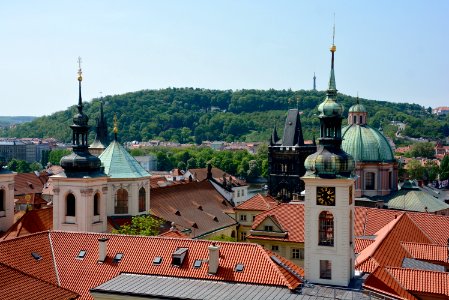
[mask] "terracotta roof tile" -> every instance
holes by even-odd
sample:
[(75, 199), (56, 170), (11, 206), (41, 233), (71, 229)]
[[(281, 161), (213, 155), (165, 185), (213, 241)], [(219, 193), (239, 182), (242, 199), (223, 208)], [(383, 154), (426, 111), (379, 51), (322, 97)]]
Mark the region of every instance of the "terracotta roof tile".
[(442, 262), (449, 265), (448, 256), (448, 246), (443, 246), (432, 244), (426, 244), (414, 243), (402, 242), (401, 245), (407, 252), (412, 257), (420, 260), (437, 261)]
[(442, 295), (449, 297), (449, 273), (445, 272), (439, 272), (433, 271), (421, 270), (398, 268), (386, 268), (386, 271), (390, 273), (399, 283), (403, 287), (407, 290), (413, 292), (433, 294)]
[(356, 238), (354, 239), (355, 245), (355, 250), (354, 248), (355, 253), (359, 253), (364, 249), (370, 245), (374, 242), (374, 239), (366, 239), (360, 238)]
[(414, 300), (418, 300), (414, 296), (404, 289), (394, 277), (388, 272), (383, 268), (377, 268), (365, 281), (363, 285), (366, 288), (397, 298)]
[(4, 264), (0, 263), (0, 278), (2, 279), (1, 288), (1, 295), (2, 299), (14, 300), (29, 299), (41, 300), (54, 299), (75, 299), (80, 298), (78, 294), (68, 290), (29, 275), (18, 270), (10, 267)]
[[(226, 174), (227, 179), (230, 175), (231, 176), (233, 184), (236, 186), (243, 186), (247, 185), (245, 181), (239, 179), (229, 174), (218, 168), (212, 167), (211, 174), (212, 172), (212, 176), (215, 180), (220, 181), (222, 180), (224, 174)], [(194, 169), (189, 169), (188, 171), (196, 177), (194, 178), (198, 181), (203, 181), (207, 179), (207, 168), (196, 168)]]
[(225, 200), (215, 189), (211, 183), (207, 181), (201, 182), (192, 182), (188, 184), (171, 186), (164, 188), (155, 189), (151, 192), (150, 211), (156, 216), (169, 222), (173, 222), (178, 226), (192, 229), (194, 237), (225, 227), (231, 226), (236, 224), (235, 220), (225, 213), (230, 207)]
[[(252, 228), (254, 231), (267, 217), (273, 217), (277, 221), (284, 231), (288, 232), (288, 233), (285, 239), (273, 238), (277, 240), (282, 240), (292, 242), (304, 242), (304, 205), (299, 203), (284, 203), (262, 213), (257, 215), (253, 223)], [(258, 236), (250, 237), (259, 239), (264, 237)], [(274, 239), (272, 238), (264, 238), (267, 239)]]
[(48, 180), (48, 175), (41, 175), (37, 176), (34, 172), (32, 173), (17, 173), (14, 179), (15, 183), (14, 182), (15, 195), (21, 195), (38, 193), (42, 193), (44, 185)]
[[(298, 279), (283, 273), (280, 267), (273, 262), (265, 249), (256, 244), (220, 242), (220, 266), (217, 274), (212, 276), (208, 274), (206, 262), (198, 269), (191, 267), (195, 260), (208, 258), (208, 247), (212, 242), (203, 240), (181, 239), (103, 234), (62, 232), (51, 232), (50, 234), (55, 255), (61, 286), (72, 290), (82, 295), (82, 299), (92, 299), (89, 293), (89, 289), (109, 280), (122, 272), (194, 278), (201, 279), (274, 285), (284, 286), (293, 289), (301, 283)], [(181, 267), (172, 267), (171, 262), (171, 255), (178, 247), (185, 247), (189, 249), (185, 261)], [(107, 246), (107, 258), (104, 264), (97, 263), (98, 255), (98, 240), (101, 236), (109, 238)], [(118, 263), (111, 262), (114, 255), (119, 252), (124, 254), (123, 259)], [(237, 263), (245, 264), (244, 272), (235, 272), (234, 268)], [(83, 260), (75, 259), (80, 250), (86, 250), (86, 255)], [(153, 265), (152, 260), (157, 256), (163, 257), (161, 265)]]
[(179, 238), (185, 238), (183, 239), (189, 238), (189, 235), (179, 232), (181, 231), (175, 230), (169, 230), (159, 235), (160, 237)]
[(259, 193), (234, 208), (236, 210), (244, 210), (265, 211), (271, 209), (277, 205), (278, 205), (278, 203), (273, 197), (269, 196), (264, 196)]
[(30, 234), (49, 230), (53, 228), (53, 207), (48, 207), (50, 208), (36, 209), (28, 211), (13, 224), (4, 235), (1, 239), (9, 239)]
[[(49, 232), (40, 232), (42, 233), (33, 234), (0, 242), (0, 262), (33, 276), (50, 283), (57, 284), (57, 280), (55, 270), (54, 260), (49, 239)], [(41, 258), (40, 260), (33, 259), (32, 252), (39, 254)]]

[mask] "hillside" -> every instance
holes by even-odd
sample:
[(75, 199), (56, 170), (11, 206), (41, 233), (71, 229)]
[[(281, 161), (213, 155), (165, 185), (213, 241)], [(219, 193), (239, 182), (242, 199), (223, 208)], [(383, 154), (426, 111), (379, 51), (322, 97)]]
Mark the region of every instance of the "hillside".
[[(246, 141), (265, 141), (269, 138), (272, 128), (276, 123), (281, 135), (286, 109), (298, 106), (303, 112), (302, 122), (305, 139), (311, 139), (319, 126), (316, 107), (325, 97), (325, 91), (257, 90), (216, 90), (185, 88), (169, 88), (158, 90), (145, 90), (119, 95), (104, 97), (104, 110), (111, 133), (113, 114), (117, 114), (119, 125), (119, 135), (123, 141), (159, 139), (171, 140), (181, 142), (194, 142), (199, 143), (204, 140)], [(360, 99), (369, 111), (369, 124), (377, 128), (382, 124), (385, 133), (393, 137), (395, 128), (389, 124), (392, 119), (408, 123), (405, 135), (416, 137), (442, 138), (449, 135), (449, 129), (446, 117), (437, 117), (429, 114), (427, 109), (419, 105)], [(37, 118), (30, 122), (18, 125), (13, 128), (1, 128), (0, 135), (4, 137), (54, 137), (62, 141), (70, 142), (71, 134), (69, 127), (76, 109), (75, 105), (65, 110), (50, 115)], [(99, 113), (100, 99), (95, 99), (85, 103), (85, 112), (90, 118), (90, 124), (95, 127), (95, 121)], [(344, 105), (346, 114), (349, 107), (355, 103), (356, 98), (339, 93), (339, 101)]]
[(0, 126), (2, 127), (9, 126), (22, 123), (29, 122), (35, 119), (37, 117), (31, 116), (0, 116)]

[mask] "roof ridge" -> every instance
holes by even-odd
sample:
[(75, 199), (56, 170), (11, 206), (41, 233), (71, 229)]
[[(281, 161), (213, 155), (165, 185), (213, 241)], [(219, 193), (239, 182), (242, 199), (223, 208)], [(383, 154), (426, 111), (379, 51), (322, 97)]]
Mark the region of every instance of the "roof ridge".
[[(390, 285), (388, 285), (389, 287), (395, 291), (399, 295), (400, 293), (404, 293), (408, 296), (407, 294), (411, 295), (413, 298), (411, 299), (415, 299), (415, 297), (411, 294), (408, 291), (397, 279), (386, 267), (381, 267), (381, 269), (387, 273), (396, 283), (401, 289), (402, 287), (402, 291), (399, 291), (398, 293), (397, 289), (396, 289)], [(400, 296), (402, 296), (401, 294)]]
[[(262, 255), (266, 257), (266, 258), (269, 262), (269, 264), (273, 266), (275, 270), (276, 273), (280, 276), (281, 280), (281, 281), (285, 282), (285, 284), (288, 288), (292, 290), (293, 289), (297, 287), (293, 287), (284, 275), (279, 268), (282, 266), (278, 266), (273, 260), (269, 254), (270, 253), (274, 254), (275, 256), (279, 258), (276, 254), (272, 252), (267, 249), (263, 248), (261, 245), (257, 244), (259, 250), (262, 251)], [(286, 271), (291, 274), (291, 272), (287, 270)]]
[(449, 279), (449, 273), (447, 272), (443, 272), (435, 270), (431, 270), (427, 269), (426, 270), (420, 269), (407, 268), (397, 267), (383, 267), (386, 269), (392, 269), (401, 271), (406, 272), (427, 272), (441, 274), (447, 276)]
[(56, 279), (59, 287), (60, 285), (61, 287), (60, 281), (59, 274), (56, 262), (56, 258), (55, 256), (54, 249), (51, 236), (51, 231), (48, 231), (48, 237), (50, 245), (51, 253), (53, 261), (53, 265), (55, 270)]

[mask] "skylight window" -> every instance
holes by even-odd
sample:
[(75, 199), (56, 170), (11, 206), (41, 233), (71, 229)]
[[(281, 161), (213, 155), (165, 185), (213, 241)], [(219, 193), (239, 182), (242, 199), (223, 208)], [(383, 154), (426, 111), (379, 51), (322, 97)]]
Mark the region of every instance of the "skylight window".
[(123, 257), (124, 254), (122, 253), (117, 253), (114, 258), (113, 261), (113, 263), (117, 263), (121, 261)]
[(80, 250), (77, 256), (77, 259), (84, 259), (84, 258), (86, 254), (86, 250)]
[(162, 257), (158, 256), (153, 259), (153, 264), (156, 265), (160, 265), (162, 262)]
[(238, 272), (243, 272), (244, 268), (244, 265), (242, 264), (237, 264), (235, 267), (235, 271)]
[(200, 268), (202, 264), (202, 260), (195, 260), (194, 263), (193, 267), (198, 269), (199, 268)]
[(34, 252), (31, 253), (31, 254), (33, 258), (37, 261), (41, 260), (42, 258), (38, 253)]

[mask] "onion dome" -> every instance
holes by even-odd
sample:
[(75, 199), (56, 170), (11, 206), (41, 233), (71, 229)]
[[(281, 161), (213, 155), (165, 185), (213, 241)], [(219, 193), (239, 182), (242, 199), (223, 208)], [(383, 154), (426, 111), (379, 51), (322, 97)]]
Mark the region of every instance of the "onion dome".
[(357, 100), (356, 104), (350, 107), (348, 112), (351, 113), (367, 113), (367, 111), (364, 105), (362, 104), (360, 104), (358, 96), (357, 95)]
[(319, 146), (317, 152), (308, 156), (304, 163), (306, 170), (306, 176), (314, 176), (331, 178), (340, 177), (350, 177), (355, 167), (354, 161), (351, 155), (345, 152), (341, 148), (342, 141), (341, 130), (341, 124), (342, 120), (343, 106), (336, 101), (337, 97), (337, 92), (334, 71), (334, 54), (337, 48), (333, 44), (330, 50), (332, 54), (330, 79), (326, 99), (319, 105), (318, 109), (320, 113), (319, 117), (320, 121), (320, 131)]
[(319, 147), (318, 151), (311, 155), (307, 157), (304, 163), (308, 175), (313, 174), (319, 175), (321, 177), (335, 177), (339, 176), (346, 177), (350, 177), (353, 170), (355, 166), (353, 157), (340, 149), (333, 149), (333, 151), (324, 147)]
[[(78, 73), (79, 90), (78, 113), (73, 118), (73, 125), (70, 126), (73, 132), (72, 137), (72, 145), (73, 153), (63, 157), (60, 162), (61, 167), (64, 169), (66, 174), (71, 177), (89, 176), (95, 173), (99, 173), (101, 170), (101, 162), (99, 158), (89, 153), (88, 148), (87, 140), (89, 128), (88, 123), (89, 118), (83, 111), (82, 98), (81, 93), (82, 71), (80, 65)], [(81, 59), (79, 59), (79, 64), (81, 64)]]

